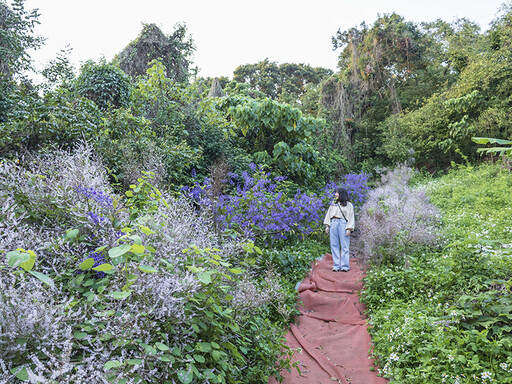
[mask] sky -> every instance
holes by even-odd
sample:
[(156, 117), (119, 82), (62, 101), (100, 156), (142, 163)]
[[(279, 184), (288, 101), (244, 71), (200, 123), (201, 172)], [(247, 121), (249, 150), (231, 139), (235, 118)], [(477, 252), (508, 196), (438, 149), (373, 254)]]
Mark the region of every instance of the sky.
[(487, 30), (505, 0), (286, 0), (260, 0), (256, 1), (232, 0), (90, 0), (86, 1), (70, 0), (26, 0), (25, 9), (39, 9), (41, 24), (37, 26), (35, 32), (46, 39), (44, 47), (30, 53), (37, 69), (41, 69), (63, 49), (69, 46), (72, 50), (68, 58), (77, 70), (81, 63), (90, 59), (96, 61), (102, 58), (110, 60), (140, 34), (144, 23), (155, 23), (167, 36), (173, 33), (176, 23), (185, 23), (196, 48), (193, 58), (193, 65), (198, 67), (200, 77), (232, 77), (234, 71), (239, 65), (256, 63), (266, 58), (277, 63), (301, 63), (335, 70), (339, 51), (333, 51), (331, 39), (340, 28), (342, 32), (363, 22), (372, 24), (378, 16), (394, 12), (404, 17), (407, 21), (420, 22), (441, 19), (450, 22), (464, 17), (479, 24), (483, 31)]

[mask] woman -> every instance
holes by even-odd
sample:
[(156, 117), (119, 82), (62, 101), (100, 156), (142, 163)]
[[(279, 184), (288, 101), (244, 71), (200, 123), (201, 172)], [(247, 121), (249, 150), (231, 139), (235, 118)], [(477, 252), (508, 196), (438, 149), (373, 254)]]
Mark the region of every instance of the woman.
[(349, 253), (350, 237), (351, 233), (354, 229), (354, 211), (353, 206), (350, 202), (347, 190), (343, 188), (337, 188), (334, 202), (330, 205), (325, 217), (324, 222), (326, 226), (326, 231), (330, 236), (330, 241), (331, 251), (333, 258), (333, 271), (337, 272), (340, 271), (347, 272), (350, 270), (349, 261)]

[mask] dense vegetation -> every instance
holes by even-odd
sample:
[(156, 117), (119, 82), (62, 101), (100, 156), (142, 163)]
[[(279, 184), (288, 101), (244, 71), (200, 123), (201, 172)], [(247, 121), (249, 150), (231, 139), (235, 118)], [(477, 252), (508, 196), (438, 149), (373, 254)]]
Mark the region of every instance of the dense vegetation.
[[(510, 123), (512, 10), (505, 8), (486, 33), (469, 20), (415, 24), (396, 14), (380, 16), (373, 25), (362, 24), (333, 36), (333, 47), (340, 50), (338, 73), (304, 64), (262, 62), (240, 65), (231, 78), (201, 79), (192, 69), (193, 41), (180, 23), (169, 37), (152, 23), (112, 61), (85, 62), (76, 74), (63, 50), (41, 73), (45, 80), (37, 85), (25, 76), (31, 68), (29, 50), (39, 47), (43, 40), (32, 32), (39, 13), (25, 10), (24, 0), (14, 0), (11, 5), (0, 4), (0, 382), (48, 383), (267, 383), (270, 376), (295, 367), (282, 335), (296, 314), (295, 286), (309, 270), (311, 262), (329, 249), (320, 222), (337, 185), (346, 187), (356, 208), (361, 253), (369, 267), (362, 299), (368, 307), (375, 354), (383, 375), (398, 383), (477, 382), (512, 382), (510, 216), (510, 159), (512, 128)], [(486, 150), (481, 145), (491, 143), (499, 148)], [(498, 164), (480, 164), (484, 158)]]

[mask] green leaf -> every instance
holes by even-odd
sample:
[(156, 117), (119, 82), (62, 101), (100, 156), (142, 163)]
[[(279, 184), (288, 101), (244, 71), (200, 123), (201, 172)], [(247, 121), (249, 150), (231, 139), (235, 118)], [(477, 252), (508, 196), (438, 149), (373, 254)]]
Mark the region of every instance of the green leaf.
[(130, 251), (131, 247), (131, 245), (129, 244), (123, 244), (123, 245), (116, 247), (113, 248), (109, 250), (109, 257), (112, 258), (116, 258), (121, 256), (126, 253)]
[(213, 350), (211, 354), (214, 360), (217, 361), (221, 358), (221, 352), (216, 350)]
[(34, 271), (27, 271), (35, 277), (39, 279), (39, 280), (53, 288), (54, 287), (54, 283), (53, 279), (42, 273)]
[(22, 367), (20, 370), (19, 367), (16, 367), (11, 369), (11, 373), (15, 375), (15, 377), (22, 381), (28, 381), (28, 373), (26, 367)]
[(115, 299), (124, 299), (130, 296), (132, 292), (133, 291), (125, 291), (119, 292), (121, 291), (114, 291), (116, 292), (112, 292), (110, 296)]
[(143, 272), (148, 273), (156, 273), (157, 271), (158, 270), (150, 266), (144, 265), (140, 265), (136, 267)]
[(11, 267), (17, 266), (30, 260), (30, 256), (28, 253), (17, 251), (11, 251), (6, 254), (7, 258), (7, 264)]
[(36, 258), (36, 256), (35, 252), (29, 250), (29, 251), (24, 252), (27, 253), (29, 256), (29, 260), (25, 262), (19, 264), (19, 268), (20, 267), (26, 271), (28, 272), (32, 270), (35, 264)]
[(158, 349), (162, 351), (166, 351), (169, 350), (169, 347), (166, 345), (160, 342), (157, 342), (155, 345)]
[(104, 364), (104, 368), (105, 370), (109, 370), (113, 368), (117, 368), (122, 366), (123, 364), (118, 360), (110, 360)]
[(130, 251), (136, 254), (143, 254), (145, 250), (145, 247), (143, 245), (137, 244), (133, 244), (131, 247)]
[(142, 360), (140, 359), (129, 359), (125, 360), (125, 363), (129, 365), (140, 365), (142, 364)]
[(93, 268), (92, 269), (96, 271), (103, 272), (111, 270), (113, 267), (112, 265), (108, 263), (105, 263)]
[(88, 258), (79, 264), (79, 268), (84, 271), (91, 268), (94, 264), (95, 262), (94, 258)]
[(66, 238), (69, 239), (74, 239), (78, 235), (79, 231), (78, 229), (71, 229), (73, 230), (68, 230), (66, 233)]
[(145, 234), (148, 235), (149, 235), (156, 233), (149, 228), (145, 226), (140, 226), (141, 231)]
[(207, 271), (208, 272), (202, 272), (197, 275), (198, 278), (202, 283), (207, 284), (211, 283), (211, 273)]
[(196, 349), (197, 350), (201, 352), (207, 352), (211, 351), (211, 347), (210, 343), (205, 342), (201, 342), (197, 344)]
[(241, 274), (242, 272), (242, 270), (236, 268), (233, 268), (229, 269), (230, 272), (234, 274)]
[(193, 356), (196, 361), (200, 363), (205, 363), (205, 359), (202, 355), (194, 354)]
[(84, 339), (87, 335), (87, 333), (79, 331), (75, 331), (73, 334), (74, 337), (79, 340)]
[(181, 383), (186, 384), (188, 384), (192, 382), (193, 378), (192, 372), (184, 371), (186, 370), (182, 370), (177, 373), (179, 379)]

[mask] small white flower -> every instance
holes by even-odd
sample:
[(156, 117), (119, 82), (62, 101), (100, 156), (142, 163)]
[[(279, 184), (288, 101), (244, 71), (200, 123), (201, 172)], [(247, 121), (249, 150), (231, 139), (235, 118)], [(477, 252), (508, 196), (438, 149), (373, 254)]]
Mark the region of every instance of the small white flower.
[(482, 371), (481, 378), (483, 379), (487, 379), (491, 378), (492, 374), (492, 373), (488, 371), (484, 371), (483, 373)]
[(398, 355), (396, 353), (392, 353), (390, 356), (390, 360), (393, 361), (398, 361), (399, 359)]

